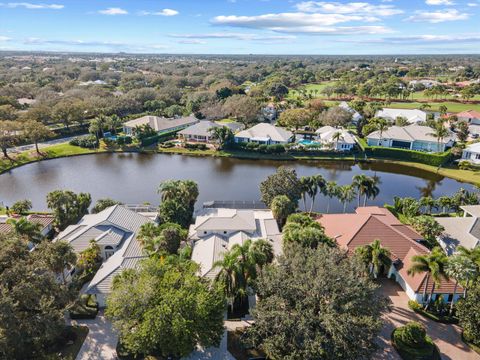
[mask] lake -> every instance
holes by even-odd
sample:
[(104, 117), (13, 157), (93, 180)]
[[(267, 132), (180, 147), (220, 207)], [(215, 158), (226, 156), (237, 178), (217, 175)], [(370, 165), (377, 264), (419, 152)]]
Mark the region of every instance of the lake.
[[(421, 170), (389, 164), (356, 164), (349, 162), (318, 161), (292, 162), (261, 160), (247, 160), (227, 158), (201, 157), (162, 154), (114, 153), (116, 154), (102, 154), (56, 159), (30, 164), (13, 170), (0, 176), (0, 202), (9, 205), (18, 200), (31, 199), (35, 210), (46, 210), (45, 196), (48, 192), (58, 189), (68, 189), (77, 192), (89, 192), (92, 196), (93, 202), (101, 198), (109, 197), (128, 204), (137, 204), (147, 202), (158, 206), (159, 200), (157, 189), (160, 182), (169, 179), (192, 179), (198, 183), (200, 192), (198, 207), (205, 201), (216, 200), (258, 200), (260, 196), (259, 189), (260, 182), (282, 165), (293, 167), (299, 176), (321, 174), (329, 181), (333, 180), (342, 185), (351, 183), (352, 177), (357, 174), (363, 173), (370, 176), (377, 175), (381, 180), (379, 196), (368, 204), (384, 205), (391, 202), (394, 196), (409, 196), (417, 198), (424, 195), (440, 196), (453, 194), (461, 187), (471, 190), (473, 186)], [(319, 197), (316, 201), (315, 210), (322, 211), (326, 210), (326, 199)], [(331, 212), (341, 211), (343, 206), (334, 198), (330, 206)], [(355, 205), (354, 201), (349, 207), (351, 211)]]

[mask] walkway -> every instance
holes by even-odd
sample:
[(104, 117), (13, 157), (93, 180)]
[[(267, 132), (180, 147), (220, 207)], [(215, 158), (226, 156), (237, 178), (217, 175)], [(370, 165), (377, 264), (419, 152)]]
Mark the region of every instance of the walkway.
[(391, 301), (391, 311), (384, 316), (385, 324), (380, 336), (379, 343), (381, 349), (374, 357), (375, 360), (392, 359), (401, 359), (391, 345), (390, 340), (391, 333), (396, 327), (405, 325), (408, 321), (417, 321), (423, 324), (426, 328), (428, 334), (439, 348), (443, 359), (462, 360), (480, 360), (480, 356), (463, 343), (461, 339), (461, 330), (457, 325), (444, 324), (438, 323), (418, 315), (408, 308), (408, 297), (402, 288), (396, 283), (391, 280), (385, 279), (382, 282), (382, 291)]
[(117, 359), (116, 354), (117, 335), (113, 331), (111, 322), (106, 319), (102, 311), (100, 311), (96, 318), (91, 320), (73, 320), (79, 325), (86, 326), (89, 328), (89, 332), (75, 360), (112, 360)]

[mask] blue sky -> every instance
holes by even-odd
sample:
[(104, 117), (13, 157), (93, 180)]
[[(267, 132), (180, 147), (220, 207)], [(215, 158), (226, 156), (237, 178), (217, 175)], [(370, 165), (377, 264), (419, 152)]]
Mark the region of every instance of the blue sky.
[(101, 52), (166, 53), (267, 54), (363, 54), (480, 53), (480, 0), (433, 0), (317, 1), (281, 0), (65, 0), (14, 2), (4, 2), (0, 2), (0, 50), (90, 51)]

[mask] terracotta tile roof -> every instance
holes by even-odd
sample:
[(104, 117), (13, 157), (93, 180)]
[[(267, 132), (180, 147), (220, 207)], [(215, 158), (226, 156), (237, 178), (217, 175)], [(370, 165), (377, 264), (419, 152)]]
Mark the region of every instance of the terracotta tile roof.
[(12, 229), (10, 224), (4, 223), (0, 223), (0, 233), (3, 234), (9, 233), (11, 230)]
[(457, 117), (462, 118), (475, 118), (480, 119), (480, 112), (473, 110), (466, 110), (468, 111), (464, 111), (457, 114)]
[[(377, 239), (381, 242), (382, 246), (389, 249), (392, 255), (392, 260), (397, 262), (396, 266), (398, 271), (403, 278), (413, 290), (418, 292), (426, 277), (426, 274), (418, 274), (412, 277), (406, 273), (411, 264), (411, 257), (415, 255), (426, 254), (430, 251), (418, 242), (423, 239), (418, 233), (408, 226), (403, 224), (390, 212), (387, 209), (378, 207), (361, 207), (357, 209), (355, 214), (325, 214), (316, 219), (325, 229), (325, 233), (336, 240), (340, 247), (348, 249), (352, 252), (357, 247), (370, 244)], [(445, 282), (442, 286), (438, 287), (435, 292), (444, 293), (449, 291), (453, 291), (454, 282)]]
[(46, 214), (44, 215), (36, 214), (32, 214), (27, 217), (27, 220), (33, 223), (37, 223), (43, 226), (43, 228), (45, 228), (52, 224), (54, 221), (54, 217), (55, 216)]

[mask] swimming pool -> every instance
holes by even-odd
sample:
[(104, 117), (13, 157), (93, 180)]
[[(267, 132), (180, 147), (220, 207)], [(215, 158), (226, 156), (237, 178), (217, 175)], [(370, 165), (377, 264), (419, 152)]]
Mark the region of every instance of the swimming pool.
[(298, 144), (305, 145), (320, 145), (322, 144), (316, 141), (304, 139), (303, 139), (299, 141), (298, 140)]

